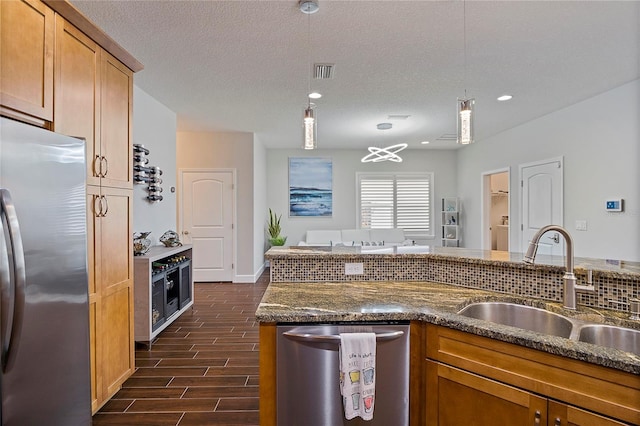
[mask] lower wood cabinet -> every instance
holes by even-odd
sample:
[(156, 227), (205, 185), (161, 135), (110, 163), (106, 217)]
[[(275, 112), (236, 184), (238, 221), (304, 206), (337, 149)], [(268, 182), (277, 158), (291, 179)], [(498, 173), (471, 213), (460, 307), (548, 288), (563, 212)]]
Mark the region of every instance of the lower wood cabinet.
[(89, 297), (90, 309), (91, 345), (92, 392), (92, 409), (94, 413), (119, 390), (122, 384), (134, 371), (134, 317), (132, 227), (131, 221), (132, 201), (132, 190), (92, 186), (87, 186), (89, 215), (88, 216), (89, 269), (93, 272), (90, 277), (90, 292)]
[(619, 426), (628, 424), (553, 400), (443, 364), (427, 360), (427, 414), (426, 426), (487, 425), (530, 425), (567, 426)]
[(547, 400), (534, 394), (443, 364), (427, 360), (427, 426), (488, 425), (541, 425), (547, 423)]
[(526, 425), (579, 426), (640, 424), (640, 376), (523, 347), (446, 328), (427, 324), (426, 329), (426, 348), (427, 358), (424, 370), (426, 401), (425, 426), (487, 425)]

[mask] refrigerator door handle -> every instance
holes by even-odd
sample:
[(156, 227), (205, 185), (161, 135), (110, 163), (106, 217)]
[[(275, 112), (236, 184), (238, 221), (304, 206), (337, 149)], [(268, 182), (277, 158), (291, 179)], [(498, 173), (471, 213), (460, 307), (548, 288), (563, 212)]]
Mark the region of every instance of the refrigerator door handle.
[(17, 352), (23, 317), (25, 297), (26, 273), (24, 253), (17, 215), (10, 193), (7, 189), (0, 189), (0, 206), (5, 226), (5, 239), (10, 260), (10, 269), (9, 292), (10, 296), (8, 318), (8, 324), (1, 325), (6, 328), (6, 341), (2, 342), (1, 364), (3, 372), (9, 371), (13, 364)]

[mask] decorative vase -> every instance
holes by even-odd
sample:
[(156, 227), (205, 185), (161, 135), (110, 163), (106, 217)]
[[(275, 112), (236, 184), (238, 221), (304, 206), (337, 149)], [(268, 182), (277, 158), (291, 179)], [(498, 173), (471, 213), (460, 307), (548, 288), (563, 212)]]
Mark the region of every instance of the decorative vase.
[(159, 240), (167, 247), (173, 247), (182, 246), (182, 243), (180, 242), (178, 234), (174, 231), (170, 230), (168, 231), (167, 231), (161, 236)]
[(133, 245), (134, 255), (142, 255), (146, 253), (149, 249), (151, 245), (151, 240), (147, 237), (151, 234), (150, 230), (149, 232), (134, 233), (133, 238), (134, 236)]
[(284, 246), (286, 242), (287, 237), (277, 236), (279, 237), (269, 238), (269, 241), (272, 246)]

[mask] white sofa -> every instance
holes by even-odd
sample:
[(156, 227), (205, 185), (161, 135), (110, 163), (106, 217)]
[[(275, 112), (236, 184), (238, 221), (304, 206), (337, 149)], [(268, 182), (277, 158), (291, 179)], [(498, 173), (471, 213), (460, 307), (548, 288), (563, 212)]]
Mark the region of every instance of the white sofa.
[(403, 229), (397, 228), (389, 229), (355, 229), (333, 230), (307, 230), (305, 239), (298, 243), (302, 246), (337, 246), (341, 245), (345, 246), (378, 245), (392, 246), (399, 245), (411, 245), (415, 242), (406, 238)]

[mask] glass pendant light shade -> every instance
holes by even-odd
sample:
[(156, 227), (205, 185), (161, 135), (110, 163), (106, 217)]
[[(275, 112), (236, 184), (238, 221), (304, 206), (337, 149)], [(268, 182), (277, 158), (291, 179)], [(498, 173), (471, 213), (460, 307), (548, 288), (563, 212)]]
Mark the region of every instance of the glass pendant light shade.
[(309, 105), (304, 112), (303, 126), (304, 132), (304, 149), (315, 149), (317, 146), (317, 139), (316, 126), (315, 113), (311, 105)]
[(465, 145), (475, 142), (474, 141), (473, 112), (474, 99), (463, 99), (457, 98), (457, 143)]

